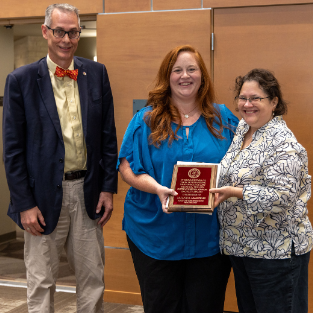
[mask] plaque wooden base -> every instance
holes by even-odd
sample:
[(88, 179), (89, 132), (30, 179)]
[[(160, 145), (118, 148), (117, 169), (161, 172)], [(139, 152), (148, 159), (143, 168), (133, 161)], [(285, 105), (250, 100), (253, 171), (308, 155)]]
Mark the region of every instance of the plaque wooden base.
[(209, 189), (216, 187), (219, 168), (219, 164), (206, 163), (180, 162), (174, 166), (172, 178), (171, 188), (175, 190), (178, 194), (177, 196), (169, 196), (168, 212), (173, 212), (207, 213), (212, 213), (214, 209), (213, 205), (214, 203), (214, 198), (213, 194), (209, 193)]

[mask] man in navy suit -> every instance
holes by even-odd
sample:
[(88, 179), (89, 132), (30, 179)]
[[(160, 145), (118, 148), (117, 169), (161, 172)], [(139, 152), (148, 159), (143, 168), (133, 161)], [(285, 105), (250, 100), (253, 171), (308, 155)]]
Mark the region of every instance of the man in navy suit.
[(7, 178), (11, 196), (8, 214), (25, 232), (25, 261), (27, 272), (27, 285), (28, 312), (54, 312), (53, 299), (61, 252), (65, 248), (70, 266), (75, 272), (77, 284), (77, 312), (103, 312), (104, 272), (104, 248), (102, 228), (111, 216), (113, 208), (113, 194), (117, 192), (117, 173), (115, 169), (117, 158), (117, 145), (113, 107), (113, 99), (106, 69), (102, 64), (74, 56), (79, 41), (81, 28), (77, 8), (67, 4), (53, 4), (46, 9), (45, 23), (41, 26), (43, 36), (48, 42), (48, 56), (34, 63), (17, 69), (8, 75), (5, 88), (3, 118), (4, 159)]

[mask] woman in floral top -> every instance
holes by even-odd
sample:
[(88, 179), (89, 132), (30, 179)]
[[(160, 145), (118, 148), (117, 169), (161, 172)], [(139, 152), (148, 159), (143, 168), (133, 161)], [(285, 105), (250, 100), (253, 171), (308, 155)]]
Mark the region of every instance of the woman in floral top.
[(220, 245), (222, 252), (230, 256), (234, 272), (238, 305), (240, 313), (254, 312), (279, 313), (303, 313), (308, 311), (308, 265), (313, 242), (313, 230), (308, 218), (307, 203), (311, 194), (311, 177), (308, 173), (308, 162), (306, 150), (298, 143), (294, 135), (281, 117), (287, 110), (286, 102), (282, 98), (279, 84), (271, 72), (261, 69), (254, 69), (243, 77), (237, 77), (235, 90), (237, 107), (242, 119), (239, 123), (231, 146), (221, 162), (220, 188), (210, 190), (215, 196), (215, 205), (220, 204), (218, 209), (220, 226)]

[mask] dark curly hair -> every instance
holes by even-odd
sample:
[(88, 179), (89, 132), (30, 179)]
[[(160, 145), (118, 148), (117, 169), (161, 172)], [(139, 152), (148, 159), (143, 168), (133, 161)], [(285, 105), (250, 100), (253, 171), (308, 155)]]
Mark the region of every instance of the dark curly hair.
[(243, 84), (247, 81), (256, 81), (259, 85), (262, 90), (268, 95), (270, 100), (272, 100), (276, 97), (278, 98), (278, 102), (274, 111), (274, 116), (282, 115), (287, 114), (287, 102), (283, 99), (281, 89), (279, 84), (277, 80), (271, 71), (263, 69), (256, 68), (247, 73), (245, 76), (237, 76), (235, 83), (235, 97), (238, 97), (241, 91)]

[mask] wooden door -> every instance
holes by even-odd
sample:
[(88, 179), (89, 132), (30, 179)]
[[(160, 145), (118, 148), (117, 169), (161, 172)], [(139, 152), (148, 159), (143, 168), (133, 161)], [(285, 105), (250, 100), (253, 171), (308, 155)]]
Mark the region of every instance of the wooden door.
[[(299, 142), (307, 149), (309, 160), (309, 173), (313, 175), (313, 129), (312, 125), (313, 107), (313, 4), (297, 5), (262, 7), (255, 7), (220, 9), (214, 9), (214, 32), (215, 36), (214, 67), (214, 81), (220, 104), (224, 103), (234, 111), (233, 98), (234, 79), (239, 75), (244, 75), (253, 68), (264, 68), (273, 71), (281, 85), (284, 97), (289, 103), (289, 113), (284, 117), (288, 126), (294, 133)], [(309, 294), (313, 294), (313, 263), (311, 260), (309, 272)], [(313, 203), (310, 199), (308, 206), (310, 220), (313, 222)], [(309, 300), (309, 312), (313, 313), (313, 299)], [(235, 311), (233, 304), (231, 308), (226, 306), (226, 310)]]
[[(160, 65), (167, 52), (179, 45), (190, 44), (198, 48), (207, 64), (210, 64), (210, 29), (211, 25), (210, 10), (200, 10), (198, 11), (180, 11), (125, 14), (99, 15), (97, 22), (97, 53), (99, 62), (104, 63), (107, 67), (114, 99), (115, 114), (118, 142), (120, 147), (126, 129), (133, 115), (133, 99), (147, 99), (149, 90), (153, 88), (153, 83)], [(104, 228), (105, 251), (106, 255), (105, 276), (106, 288), (104, 296), (106, 301), (137, 304), (141, 302), (139, 286), (126, 240), (126, 236), (122, 229), (122, 223), (125, 195), (130, 187), (119, 178), (118, 194), (114, 197), (114, 212), (110, 221)]]

